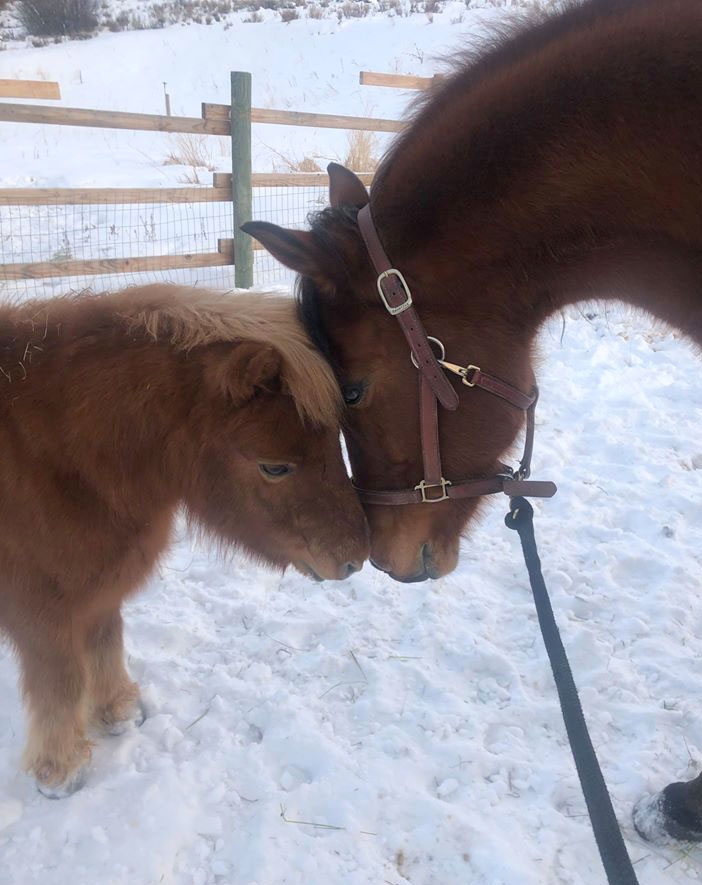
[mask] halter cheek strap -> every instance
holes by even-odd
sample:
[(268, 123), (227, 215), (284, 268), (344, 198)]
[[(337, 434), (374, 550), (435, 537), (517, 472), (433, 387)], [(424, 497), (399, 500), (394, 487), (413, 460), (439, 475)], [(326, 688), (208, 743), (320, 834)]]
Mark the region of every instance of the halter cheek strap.
[[(380, 298), (389, 313), (397, 318), (409, 345), (412, 361), (419, 372), (419, 415), (424, 477), (414, 488), (402, 490), (371, 490), (356, 488), (363, 503), (383, 505), (398, 505), (418, 503), (435, 503), (445, 500), (475, 497), (500, 492), (513, 496), (551, 497), (557, 490), (552, 482), (528, 481), (533, 445), (535, 408), (538, 397), (537, 388), (528, 394), (472, 365), (465, 367), (446, 361), (443, 345), (438, 340), (427, 335), (413, 306), (411, 291), (400, 271), (393, 268), (383, 248), (374, 225), (369, 204), (358, 212), (358, 226), (372, 262), (378, 274), (377, 285)], [(517, 472), (508, 467), (494, 477), (453, 482), (444, 478), (441, 465), (438, 425), (438, 402), (452, 411), (458, 407), (459, 399), (443, 370), (449, 371), (461, 377), (463, 385), (471, 388), (477, 387), (497, 396), (526, 413), (527, 424), (524, 453)], [(431, 341), (440, 348), (440, 357), (435, 356)]]

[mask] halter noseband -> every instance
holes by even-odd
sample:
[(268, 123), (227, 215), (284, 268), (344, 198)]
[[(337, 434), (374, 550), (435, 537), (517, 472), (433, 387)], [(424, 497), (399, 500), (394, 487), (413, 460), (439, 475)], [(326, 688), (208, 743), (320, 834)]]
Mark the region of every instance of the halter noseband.
[[(412, 362), (419, 371), (419, 415), (424, 477), (414, 488), (402, 490), (369, 490), (356, 487), (361, 500), (367, 504), (392, 505), (435, 503), (449, 499), (471, 498), (501, 492), (511, 496), (551, 497), (557, 492), (554, 482), (528, 481), (533, 448), (535, 407), (538, 397), (537, 387), (528, 396), (512, 385), (483, 371), (476, 365), (462, 366), (446, 361), (444, 345), (438, 340), (427, 335), (413, 306), (411, 291), (401, 272), (392, 266), (381, 244), (373, 222), (369, 203), (358, 212), (358, 226), (377, 275), (377, 286), (380, 297), (387, 311), (397, 319), (409, 345)], [(517, 471), (505, 465), (501, 472), (490, 478), (453, 482), (443, 478), (439, 442), (437, 401), (451, 411), (459, 406), (458, 396), (443, 370), (449, 371), (459, 376), (466, 387), (477, 387), (503, 399), (515, 407), (526, 412), (526, 435), (524, 452)], [(436, 356), (430, 342), (438, 346), (440, 355)]]

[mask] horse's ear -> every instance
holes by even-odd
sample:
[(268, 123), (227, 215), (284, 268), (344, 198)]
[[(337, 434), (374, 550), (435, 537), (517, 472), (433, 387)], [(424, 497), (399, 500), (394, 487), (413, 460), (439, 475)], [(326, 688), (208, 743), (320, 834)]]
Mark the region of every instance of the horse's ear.
[(358, 177), (351, 171), (338, 163), (330, 163), (327, 168), (330, 183), (329, 188), (330, 205), (334, 208), (345, 205), (361, 208), (369, 202), (369, 195), (367, 189)]
[(219, 347), (213, 349), (207, 354), (205, 368), (206, 381), (216, 395), (227, 397), (236, 406), (240, 406), (252, 399), (259, 390), (273, 392), (279, 391), (282, 386), (281, 378), (282, 362), (280, 353), (271, 345), (253, 341), (242, 341), (225, 350)]
[(246, 222), (241, 226), (242, 230), (257, 240), (278, 260), (287, 267), (305, 276), (319, 277), (325, 263), (325, 257), (318, 248), (311, 233), (307, 231), (286, 229), (267, 222), (258, 221)]

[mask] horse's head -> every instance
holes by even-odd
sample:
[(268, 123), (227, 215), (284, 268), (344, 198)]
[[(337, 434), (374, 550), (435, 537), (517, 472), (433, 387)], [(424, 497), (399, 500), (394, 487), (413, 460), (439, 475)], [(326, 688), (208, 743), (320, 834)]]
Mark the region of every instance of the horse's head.
[[(335, 369), (347, 407), (343, 427), (356, 484), (366, 489), (412, 489), (424, 477), (419, 433), (418, 380), (405, 339), (394, 318), (383, 307), (376, 286), (376, 276), (356, 226), (357, 210), (368, 202), (368, 194), (359, 179), (340, 166), (330, 166), (330, 208), (315, 217), (311, 231), (291, 231), (260, 222), (243, 226), (283, 263), (298, 272), (302, 316), (308, 330)], [(528, 392), (533, 384), (528, 341), (509, 318), (492, 311), (488, 293), (456, 287), (455, 271), (462, 258), (427, 249), (410, 252), (386, 238), (382, 212), (376, 213), (379, 232), (391, 260), (401, 270), (413, 292), (415, 306), (428, 334), (442, 340), (449, 361), (480, 366)], [(456, 566), (460, 534), (476, 511), (479, 498), (397, 506), (365, 505), (371, 529), (371, 561), (402, 582), (446, 575)], [(453, 481), (494, 475), (499, 469), (499, 457), (510, 447), (523, 422), (523, 412), (484, 391), (468, 389), (457, 380), (452, 381), (461, 401), (455, 412), (439, 408), (440, 445), (444, 477)]]
[[(201, 391), (190, 417), (192, 432), (199, 444), (194, 469), (187, 482), (186, 504), (194, 516), (224, 541), (234, 543), (265, 562), (283, 568), (291, 563), (304, 574), (321, 579), (343, 579), (360, 568), (368, 553), (368, 526), (345, 468), (340, 445), (339, 422), (340, 402), (335, 378), (323, 358), (313, 349), (295, 318), (295, 305), (287, 298), (261, 308), (261, 317), (268, 322), (272, 311), (280, 308), (290, 319), (276, 325), (277, 341), (253, 340), (214, 343), (192, 350), (188, 359), (197, 366)], [(263, 323), (258, 333), (268, 337)]]

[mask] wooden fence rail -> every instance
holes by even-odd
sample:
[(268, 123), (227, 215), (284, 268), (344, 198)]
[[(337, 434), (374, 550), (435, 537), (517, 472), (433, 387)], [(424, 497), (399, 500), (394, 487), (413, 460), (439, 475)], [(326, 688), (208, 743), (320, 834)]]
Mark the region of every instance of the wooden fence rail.
[[(255, 123), (353, 130), (361, 130), (383, 132), (398, 132), (405, 128), (406, 123), (398, 120), (382, 118), (361, 117), (344, 115), (321, 114), (293, 111), (271, 109), (251, 108), (251, 122)], [(203, 118), (215, 123), (230, 119), (230, 106), (207, 103), (203, 103), (202, 108)]]
[(231, 190), (224, 187), (182, 187), (178, 188), (22, 188), (0, 189), (0, 206), (81, 205), (152, 203), (156, 204), (165, 203), (231, 202)]
[[(307, 173), (282, 173), (274, 172), (272, 173), (252, 173), (251, 179), (253, 187), (307, 187), (324, 188), (329, 186), (329, 178), (327, 172)], [(214, 187), (218, 189), (231, 188), (232, 174), (215, 172), (213, 176)], [(357, 173), (358, 177), (368, 186), (372, 183), (373, 173)]]
[(234, 263), (234, 254), (231, 240), (219, 240), (219, 252), (118, 258), (110, 258), (91, 260), (69, 260), (6, 264), (0, 265), (0, 279), (14, 280), (112, 274), (191, 268), (226, 266)]
[(51, 81), (31, 80), (0, 79), (0, 98), (24, 98), (37, 99), (60, 100), (61, 96), (59, 83)]
[(220, 135), (229, 136), (230, 130), (228, 122), (221, 120), (146, 114), (64, 107), (54, 107), (20, 104), (0, 103), (0, 121), (19, 123), (31, 123), (134, 130), (135, 131), (158, 131), (176, 133), (186, 133)]
[[(59, 108), (12, 103), (0, 103), (0, 121), (8, 122), (124, 129), (136, 131), (159, 131), (173, 133), (187, 133), (231, 136), (229, 106), (204, 104), (203, 109), (206, 114), (203, 118), (183, 117), (65, 107)], [(293, 111), (251, 108), (250, 121), (255, 123), (386, 132), (399, 132), (406, 126), (404, 122), (390, 119), (309, 113)], [(227, 115), (221, 110), (213, 114), (211, 107), (227, 110)]]
[[(231, 105), (202, 103), (201, 117), (170, 116), (79, 108), (52, 107), (0, 102), (0, 122), (25, 123), (221, 136), (230, 138), (232, 145), (232, 173), (214, 173), (212, 187), (116, 188), (22, 188), (0, 189), (0, 206), (84, 205), (150, 203), (231, 202), (234, 219), (234, 240), (219, 240), (218, 251), (200, 254), (147, 256), (90, 260), (64, 260), (0, 265), (0, 280), (11, 280), (121, 273), (234, 264), (235, 286), (250, 287), (253, 282), (253, 251), (262, 247), (240, 231), (239, 226), (250, 219), (252, 189), (258, 187), (328, 187), (327, 173), (253, 173), (251, 167), (251, 125), (255, 123), (383, 132), (401, 132), (406, 124), (399, 120), (257, 108), (250, 107), (251, 79), (247, 72), (232, 72)], [(47, 97), (55, 85), (55, 97), (59, 97), (58, 85), (41, 82), (41, 87), (6, 86), (7, 81), (0, 80), (0, 96), (4, 94), (2, 87), (29, 90), (18, 97)], [(434, 82), (435, 78), (403, 77), (403, 88), (425, 88), (424, 81)], [(394, 76), (362, 72), (361, 82), (380, 82)], [(373, 175), (369, 173), (359, 176), (369, 186)], [(380, 85), (400, 85), (384, 82)]]
[[(213, 173), (213, 187), (206, 186), (147, 188), (0, 188), (0, 206), (88, 205), (112, 205), (144, 203), (162, 204), (216, 202), (232, 202), (232, 173)], [(314, 173), (252, 173), (252, 187), (303, 187), (328, 188), (329, 180), (327, 172)], [(360, 173), (359, 177), (367, 186), (372, 183), (373, 173)]]
[(361, 71), (359, 75), (359, 81), (361, 85), (379, 86), (424, 91), (430, 89), (443, 79), (443, 75), (437, 74), (431, 77), (427, 77), (399, 74), (394, 74), (366, 71)]

